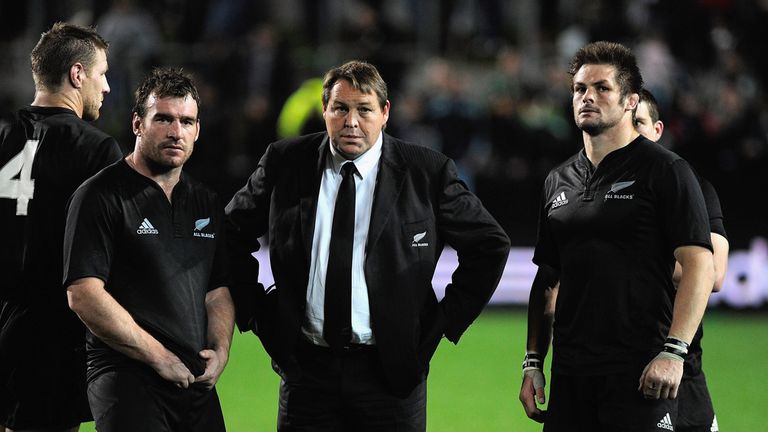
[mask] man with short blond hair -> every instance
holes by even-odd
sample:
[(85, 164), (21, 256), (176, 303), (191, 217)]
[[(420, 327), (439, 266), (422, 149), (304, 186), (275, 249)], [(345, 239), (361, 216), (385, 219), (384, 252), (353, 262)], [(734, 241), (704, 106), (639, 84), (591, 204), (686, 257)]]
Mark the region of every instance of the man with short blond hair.
[(116, 140), (87, 122), (98, 118), (103, 99), (110, 90), (107, 80), (107, 43), (94, 29), (65, 23), (56, 23), (42, 35), (30, 55), (35, 94), (33, 102), (8, 118), (0, 119), (0, 222), (5, 232), (0, 249), (0, 273), (3, 279), (0, 285), (0, 430), (50, 431), (75, 431), (81, 422), (91, 420), (85, 389), (84, 328), (67, 306), (62, 284), (62, 245), (67, 201), (74, 190), (85, 180), (122, 156)]

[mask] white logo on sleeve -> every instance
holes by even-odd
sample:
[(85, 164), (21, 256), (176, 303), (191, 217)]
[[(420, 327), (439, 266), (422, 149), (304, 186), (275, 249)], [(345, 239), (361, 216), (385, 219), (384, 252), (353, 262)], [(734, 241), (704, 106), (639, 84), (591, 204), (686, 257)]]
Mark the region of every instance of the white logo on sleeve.
[(418, 233), (414, 235), (413, 234), (412, 243), (411, 247), (425, 247), (429, 246), (429, 242), (421, 242), (422, 238), (423, 240), (427, 233), (425, 230), (424, 232)]
[(674, 431), (674, 428), (672, 424), (670, 414), (666, 412), (666, 415), (657, 423), (657, 427), (663, 429), (671, 431)]
[(719, 432), (719, 428), (716, 416), (716, 414), (713, 419), (713, 422), (710, 429), (711, 432)]
[(554, 209), (561, 206), (568, 204), (568, 200), (564, 192), (562, 192), (553, 200), (551, 208)]
[(159, 232), (151, 223), (147, 218), (144, 218), (140, 226), (137, 230), (137, 234), (144, 235), (155, 235), (159, 234)]
[(199, 219), (195, 221), (195, 227), (193, 231), (193, 236), (197, 237), (208, 238), (215, 238), (215, 233), (206, 233), (200, 232), (204, 229), (209, 225), (210, 221), (210, 217), (203, 219)]

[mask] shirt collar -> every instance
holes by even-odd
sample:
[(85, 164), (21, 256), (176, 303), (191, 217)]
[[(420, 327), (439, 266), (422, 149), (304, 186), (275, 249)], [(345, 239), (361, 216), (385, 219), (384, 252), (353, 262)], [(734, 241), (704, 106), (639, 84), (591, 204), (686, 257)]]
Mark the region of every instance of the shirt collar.
[[(383, 134), (381, 131), (376, 141), (370, 149), (351, 162), (354, 162), (357, 170), (361, 178), (365, 178), (377, 165), (382, 153), (383, 139)], [(334, 173), (339, 174), (342, 166), (348, 160), (340, 155), (331, 142), (330, 145), (329, 166), (333, 169)]]

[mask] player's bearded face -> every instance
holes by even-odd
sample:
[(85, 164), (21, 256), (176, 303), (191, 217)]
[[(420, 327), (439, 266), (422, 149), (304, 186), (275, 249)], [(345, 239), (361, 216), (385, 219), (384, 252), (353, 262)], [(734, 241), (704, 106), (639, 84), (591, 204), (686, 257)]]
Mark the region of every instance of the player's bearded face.
[(617, 125), (625, 115), (631, 115), (632, 108), (630, 98), (621, 94), (621, 88), (616, 79), (616, 70), (614, 66), (599, 64), (584, 64), (574, 76), (573, 81), (573, 108), (575, 123), (583, 131), (592, 136), (599, 135)]
[(193, 151), (195, 142), (199, 135), (200, 126), (196, 101), (191, 97), (165, 97), (157, 99), (153, 94), (146, 101), (147, 110), (143, 119), (134, 114), (134, 131), (138, 138), (138, 150), (143, 158), (156, 168), (164, 170), (182, 167), (191, 155)]

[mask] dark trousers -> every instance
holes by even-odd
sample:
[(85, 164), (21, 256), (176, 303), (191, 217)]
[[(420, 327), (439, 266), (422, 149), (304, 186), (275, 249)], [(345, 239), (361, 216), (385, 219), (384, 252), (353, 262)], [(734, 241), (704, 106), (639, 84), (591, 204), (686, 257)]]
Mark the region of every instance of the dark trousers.
[(424, 432), (426, 428), (426, 380), (420, 383), (407, 398), (394, 397), (387, 387), (382, 366), (374, 346), (354, 346), (342, 353), (334, 353), (330, 349), (302, 342), (297, 350), (296, 357), (298, 367), (289, 373), (282, 372), (278, 418), (278, 432), (306, 431), (405, 432)]
[(595, 376), (570, 376), (553, 374), (550, 383), (550, 397), (544, 424), (544, 432), (598, 431), (603, 432), (654, 432), (677, 431), (678, 401), (669, 399), (647, 400), (637, 388), (642, 370), (630, 373)]
[(162, 378), (152, 370), (136, 369), (120, 369), (103, 373), (92, 380), (88, 385), (88, 396), (96, 424), (96, 429), (100, 432), (224, 432), (225, 428), (219, 401), (215, 388), (210, 392), (199, 386), (192, 386), (186, 389), (180, 388)]

